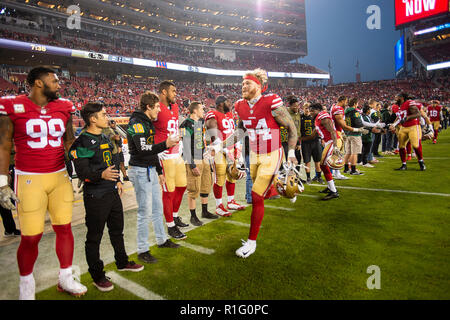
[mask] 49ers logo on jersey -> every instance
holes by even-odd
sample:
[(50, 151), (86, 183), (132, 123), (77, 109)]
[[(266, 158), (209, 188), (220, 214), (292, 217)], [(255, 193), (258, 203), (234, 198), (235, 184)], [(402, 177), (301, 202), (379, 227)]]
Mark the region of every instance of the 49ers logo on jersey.
[(51, 119), (47, 122), (41, 119), (31, 119), (26, 122), (26, 132), (28, 136), (34, 140), (27, 141), (28, 146), (34, 149), (40, 149), (45, 148), (48, 144), (52, 147), (60, 147), (62, 143), (62, 139), (61, 139), (65, 132), (65, 126), (63, 120), (58, 118), (54, 118), (56, 119)]

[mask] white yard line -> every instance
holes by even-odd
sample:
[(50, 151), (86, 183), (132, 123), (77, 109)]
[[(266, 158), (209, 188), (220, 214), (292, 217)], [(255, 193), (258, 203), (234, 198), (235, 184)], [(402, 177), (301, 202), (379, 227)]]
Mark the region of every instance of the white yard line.
[(292, 211), (296, 210), (293, 208), (288, 208), (275, 206), (269, 205), (264, 204), (264, 207), (267, 208), (277, 209), (281, 210)]
[(115, 272), (110, 272), (106, 273), (106, 276), (110, 277), (113, 283), (122, 288), (141, 298), (145, 300), (165, 300), (163, 297), (149, 290), (134, 282), (122, 277)]
[[(400, 193), (414, 194), (423, 195), (428, 195), (437, 196), (450, 197), (450, 194), (442, 193), (437, 193), (423, 192), (415, 191), (397, 190), (385, 189), (365, 188), (360, 187), (342, 186), (337, 186), (337, 189), (348, 189), (359, 190), (372, 191), (379, 192)], [(324, 187), (324, 185), (311, 184), (310, 186), (319, 187)]]
[(225, 223), (233, 224), (234, 225), (246, 227), (250, 227), (250, 224), (245, 223), (237, 221), (230, 220), (226, 220), (228, 221), (225, 221)]
[(216, 250), (203, 247), (196, 245), (191, 244), (183, 241), (178, 242), (178, 244), (179, 244), (193, 250), (203, 254), (207, 254), (210, 255), (214, 253), (216, 252), (214, 251)]

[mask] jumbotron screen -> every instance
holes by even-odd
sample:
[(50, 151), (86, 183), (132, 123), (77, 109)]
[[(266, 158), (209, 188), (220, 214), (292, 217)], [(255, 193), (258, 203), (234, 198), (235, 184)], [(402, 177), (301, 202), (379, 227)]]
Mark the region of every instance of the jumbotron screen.
[(447, 13), (449, 12), (449, 0), (395, 0), (395, 20), (396, 28), (403, 25), (419, 20), (431, 17), (437, 15)]

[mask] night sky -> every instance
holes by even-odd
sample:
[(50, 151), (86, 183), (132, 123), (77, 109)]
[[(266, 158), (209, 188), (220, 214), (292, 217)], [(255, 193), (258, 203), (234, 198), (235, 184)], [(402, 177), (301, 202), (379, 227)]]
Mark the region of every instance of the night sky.
[[(331, 73), (334, 79), (334, 83), (355, 82), (356, 64), (358, 58), (362, 81), (391, 79), (395, 78), (394, 48), (397, 41), (400, 37), (400, 31), (395, 30), (394, 0), (306, 0), (306, 15), (308, 50), (308, 56), (300, 61), (317, 67), (328, 72), (328, 64), (331, 59)], [(370, 5), (378, 5), (381, 10), (381, 29), (368, 30), (366, 22), (370, 15), (365, 12)]]

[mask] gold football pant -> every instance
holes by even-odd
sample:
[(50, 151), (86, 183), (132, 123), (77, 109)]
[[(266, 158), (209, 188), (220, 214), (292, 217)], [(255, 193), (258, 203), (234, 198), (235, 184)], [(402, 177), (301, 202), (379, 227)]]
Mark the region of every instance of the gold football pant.
[(48, 210), (52, 225), (65, 225), (71, 223), (72, 218), (73, 194), (73, 189), (66, 170), (60, 172), (44, 174), (24, 175), (16, 175), (15, 186), (15, 191), (18, 197), (19, 201), (17, 205), (18, 216), (22, 235), (27, 236), (31, 236), (40, 234), (44, 232), (45, 215)]
[(264, 197), (270, 188), (279, 169), (283, 159), (283, 149), (281, 148), (266, 154), (257, 154), (250, 150), (250, 175), (252, 179), (253, 183), (252, 191), (260, 196)]
[(418, 149), (422, 135), (421, 129), (420, 125), (414, 125), (412, 126), (406, 127), (402, 126), (398, 132), (399, 148), (405, 148), (409, 140), (411, 144), (414, 149)]

